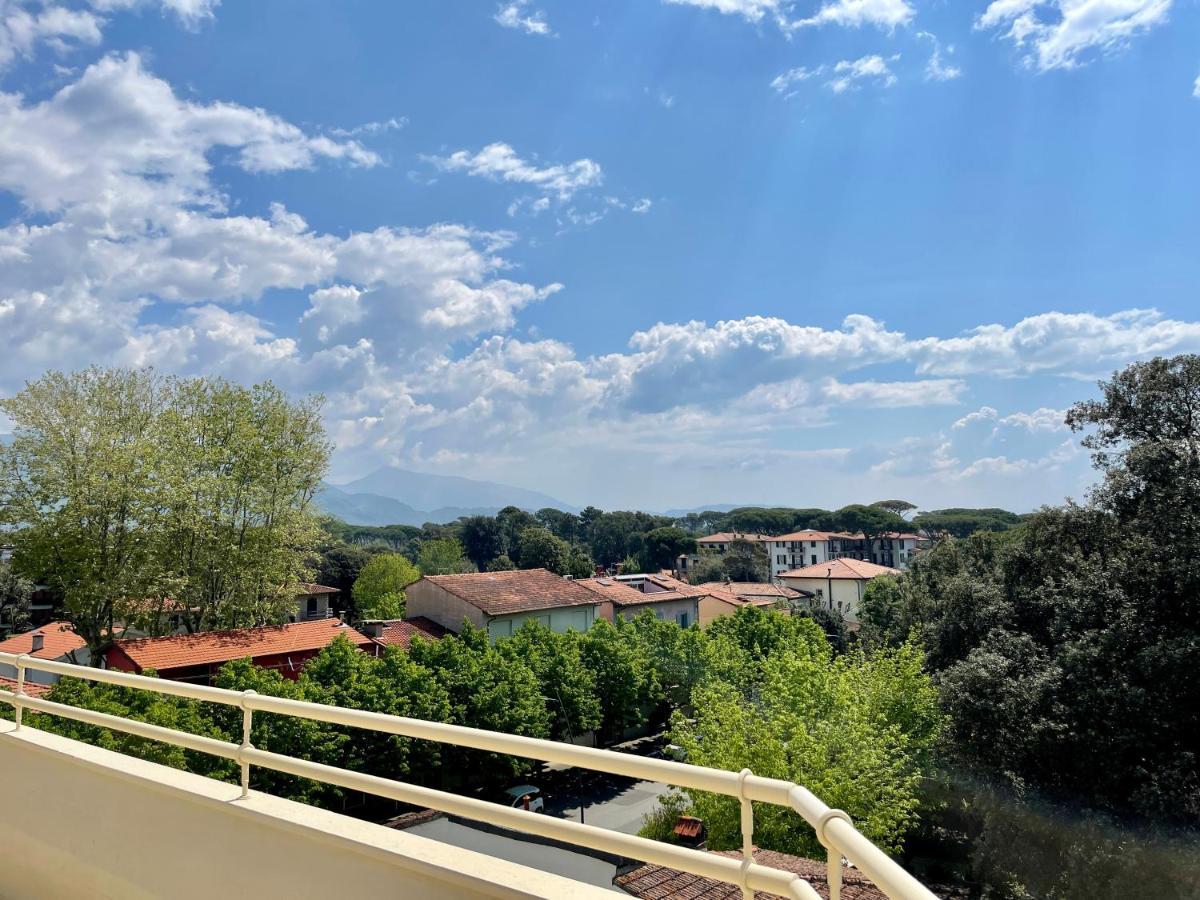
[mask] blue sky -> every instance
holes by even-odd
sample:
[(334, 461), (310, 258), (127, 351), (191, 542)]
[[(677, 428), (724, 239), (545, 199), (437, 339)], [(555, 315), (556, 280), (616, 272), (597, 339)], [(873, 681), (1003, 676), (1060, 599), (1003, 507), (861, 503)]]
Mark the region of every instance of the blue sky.
[(581, 504), (659, 508), (729, 501), (828, 506), (902, 495), (925, 507), (996, 504), (1021, 509), (1084, 494), (1091, 470), (1059, 413), (1117, 367), (1138, 357), (1200, 350), (1198, 219), (1200, 215), (1200, 6), (1192, 0), (643, 0), (420, 3), (172, 0), (0, 0), (0, 393), (46, 370), (95, 363), (274, 380), (295, 393), (324, 392), (337, 481), (383, 464), (509, 481)]

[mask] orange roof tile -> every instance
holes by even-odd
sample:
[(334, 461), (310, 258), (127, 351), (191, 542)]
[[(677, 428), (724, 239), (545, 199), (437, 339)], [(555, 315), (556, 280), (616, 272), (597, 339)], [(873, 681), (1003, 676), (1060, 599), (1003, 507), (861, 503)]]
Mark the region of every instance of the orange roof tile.
[(298, 583), (297, 587), (299, 596), (303, 596), (340, 593), (340, 589), (315, 583)]
[[(654, 864), (644, 864), (615, 878), (614, 883), (627, 893), (642, 900), (741, 900), (741, 887)], [(754, 862), (796, 874), (809, 882), (822, 898), (829, 898), (826, 863), (766, 850), (755, 850)], [(841, 897), (845, 900), (886, 900), (886, 895), (877, 888), (857, 869), (843, 868)], [(775, 895), (756, 890), (754, 900), (771, 900)], [(722, 851), (717, 854), (740, 860), (742, 854), (738, 851)]]
[(313, 621), (276, 626), (204, 632), (155, 638), (119, 640), (114, 643), (141, 669), (171, 670), (177, 668), (210, 665), (248, 657), (252, 658), (323, 649), (339, 635), (343, 635), (360, 648), (372, 648), (376, 645), (371, 639), (336, 619), (321, 619)]
[(783, 599), (794, 599), (800, 596), (799, 592), (789, 587), (766, 583), (740, 582), (708, 582), (698, 586), (708, 592), (716, 590), (726, 592), (743, 599), (760, 598), (767, 598), (773, 601)]
[(775, 540), (771, 536), (762, 534), (735, 532), (729, 533), (718, 533), (697, 539), (697, 543), (728, 543), (738, 540), (759, 541), (764, 541)]
[(580, 586), (578, 582), (555, 574), (543, 568), (536, 569), (447, 575), (426, 576), (421, 580), (432, 583), (492, 616), (544, 609), (599, 604), (600, 600), (595, 593)]
[(826, 562), (782, 573), (779, 578), (797, 578), (867, 580), (883, 575), (898, 575), (899, 570), (852, 558), (840, 558)]
[[(36, 683), (26, 680), (24, 686), (24, 691), (26, 695), (34, 697), (44, 697), (49, 691), (52, 686), (50, 685)], [(0, 676), (0, 690), (4, 690), (15, 694), (17, 690), (17, 683), (16, 679)]]
[[(36, 658), (51, 660), (59, 659), (74, 651), (86, 647), (86, 641), (79, 637), (69, 622), (52, 622), (46, 625), (12, 637), (0, 643), (0, 652), (15, 654), (28, 653)], [(43, 648), (36, 652), (32, 650), (33, 636), (39, 634), (43, 636)]]
[(705, 596), (707, 592), (671, 577), (657, 574), (644, 576), (644, 580), (659, 586), (659, 590), (643, 592), (629, 583), (615, 578), (601, 577), (580, 580), (575, 583), (620, 606), (646, 605)]
[(384, 622), (380, 635), (374, 639), (384, 646), (396, 645), (407, 651), (414, 637), (418, 637), (428, 640), (437, 640), (450, 633), (447, 629), (425, 617), (419, 616), (404, 620), (395, 620)]

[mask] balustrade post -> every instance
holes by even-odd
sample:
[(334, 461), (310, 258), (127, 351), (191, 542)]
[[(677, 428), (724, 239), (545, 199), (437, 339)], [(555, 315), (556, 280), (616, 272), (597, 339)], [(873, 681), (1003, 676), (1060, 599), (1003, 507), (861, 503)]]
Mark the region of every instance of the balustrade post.
[(257, 693), (252, 689), (248, 689), (242, 692), (241, 707), (243, 711), (243, 731), (241, 747), (243, 753), (241, 762), (241, 798), (248, 798), (250, 779), (250, 763), (244, 759), (244, 751), (252, 748), (251, 739), (252, 719), (253, 709), (248, 705), (250, 697)]

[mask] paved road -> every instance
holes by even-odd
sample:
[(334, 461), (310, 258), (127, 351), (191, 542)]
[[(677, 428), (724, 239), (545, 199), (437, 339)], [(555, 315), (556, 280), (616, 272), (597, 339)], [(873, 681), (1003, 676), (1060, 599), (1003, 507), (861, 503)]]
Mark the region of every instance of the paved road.
[(580, 782), (564, 785), (548, 798), (547, 812), (560, 817), (578, 821), (580, 817), (580, 803), (584, 805), (584, 821), (588, 824), (635, 835), (642, 825), (643, 817), (657, 806), (657, 797), (669, 790), (669, 786), (661, 783), (588, 773), (594, 776)]

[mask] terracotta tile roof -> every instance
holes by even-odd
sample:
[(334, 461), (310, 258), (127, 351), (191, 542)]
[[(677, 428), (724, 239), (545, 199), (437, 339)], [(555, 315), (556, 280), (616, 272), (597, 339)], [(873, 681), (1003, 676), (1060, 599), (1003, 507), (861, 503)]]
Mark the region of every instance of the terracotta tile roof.
[(718, 533), (697, 539), (697, 543), (729, 543), (736, 540), (761, 541), (770, 541), (775, 539), (767, 535), (752, 533), (733, 532), (731, 533)]
[(324, 594), (333, 594), (340, 593), (340, 589), (315, 583), (299, 583), (297, 592), (298, 596), (304, 596)]
[(559, 576), (543, 568), (538, 569), (430, 576), (426, 576), (421, 580), (432, 583), (492, 616), (536, 610), (585, 605), (596, 605), (601, 602), (594, 592), (580, 586), (576, 581)]
[[(614, 883), (630, 895), (647, 900), (740, 900), (742, 893), (739, 887), (666, 867), (650, 864), (645, 864), (615, 878)], [(766, 850), (755, 850), (755, 859), (757, 863), (797, 874), (811, 884), (821, 897), (829, 898), (825, 863)], [(841, 895), (844, 900), (887, 900), (886, 896), (857, 870), (844, 867), (842, 875), (843, 884)], [(768, 900), (776, 895), (755, 891), (755, 900)], [(719, 855), (740, 859), (740, 851), (723, 851)]]
[[(0, 652), (16, 654), (28, 653), (36, 658), (51, 660), (58, 659), (86, 646), (86, 642), (76, 634), (69, 622), (52, 622), (31, 631), (16, 635), (0, 643)], [(43, 635), (43, 649), (32, 652), (33, 637), (38, 634)]]
[[(26, 695), (36, 697), (44, 697), (49, 691), (52, 686), (43, 684), (34, 683), (26, 680), (24, 687)], [(17, 689), (17, 683), (16, 679), (0, 676), (0, 690), (4, 690), (15, 694)]]
[(764, 583), (742, 582), (708, 582), (698, 586), (709, 593), (716, 590), (732, 594), (736, 597), (744, 599), (767, 598), (773, 601), (781, 599), (795, 599), (801, 596), (799, 592), (791, 588), (779, 585)]
[(450, 633), (447, 629), (425, 617), (418, 616), (404, 620), (393, 620), (385, 622), (378, 636), (374, 638), (380, 644), (386, 646), (399, 645), (403, 650), (408, 650), (414, 637), (418, 637), (428, 640), (437, 640)]
[(706, 596), (707, 592), (672, 577), (657, 574), (644, 576), (644, 580), (658, 586), (659, 590), (643, 592), (629, 582), (607, 577), (602, 577), (580, 580), (575, 583), (620, 606), (645, 605)]
[(720, 600), (736, 607), (749, 606), (765, 608), (774, 606), (780, 598), (762, 597), (742, 597), (723, 589), (723, 587), (706, 589), (706, 596)]
[(694, 839), (700, 837), (703, 831), (703, 820), (692, 816), (680, 816), (673, 829), (674, 834), (682, 838), (689, 839)]
[(881, 575), (895, 575), (900, 574), (898, 570), (869, 562), (850, 558), (841, 558), (783, 573), (778, 577), (785, 578), (798, 578), (868, 580)]
[(267, 627), (204, 632), (155, 638), (133, 639), (116, 641), (115, 646), (124, 652), (141, 669), (153, 668), (159, 671), (222, 663), (247, 657), (253, 658), (322, 649), (342, 633), (358, 647), (366, 649), (376, 647), (371, 639), (336, 619), (320, 619), (314, 621)]
[(834, 537), (840, 537), (844, 535), (837, 533), (810, 529), (806, 529), (772, 538), (776, 542), (809, 540), (824, 541)]

